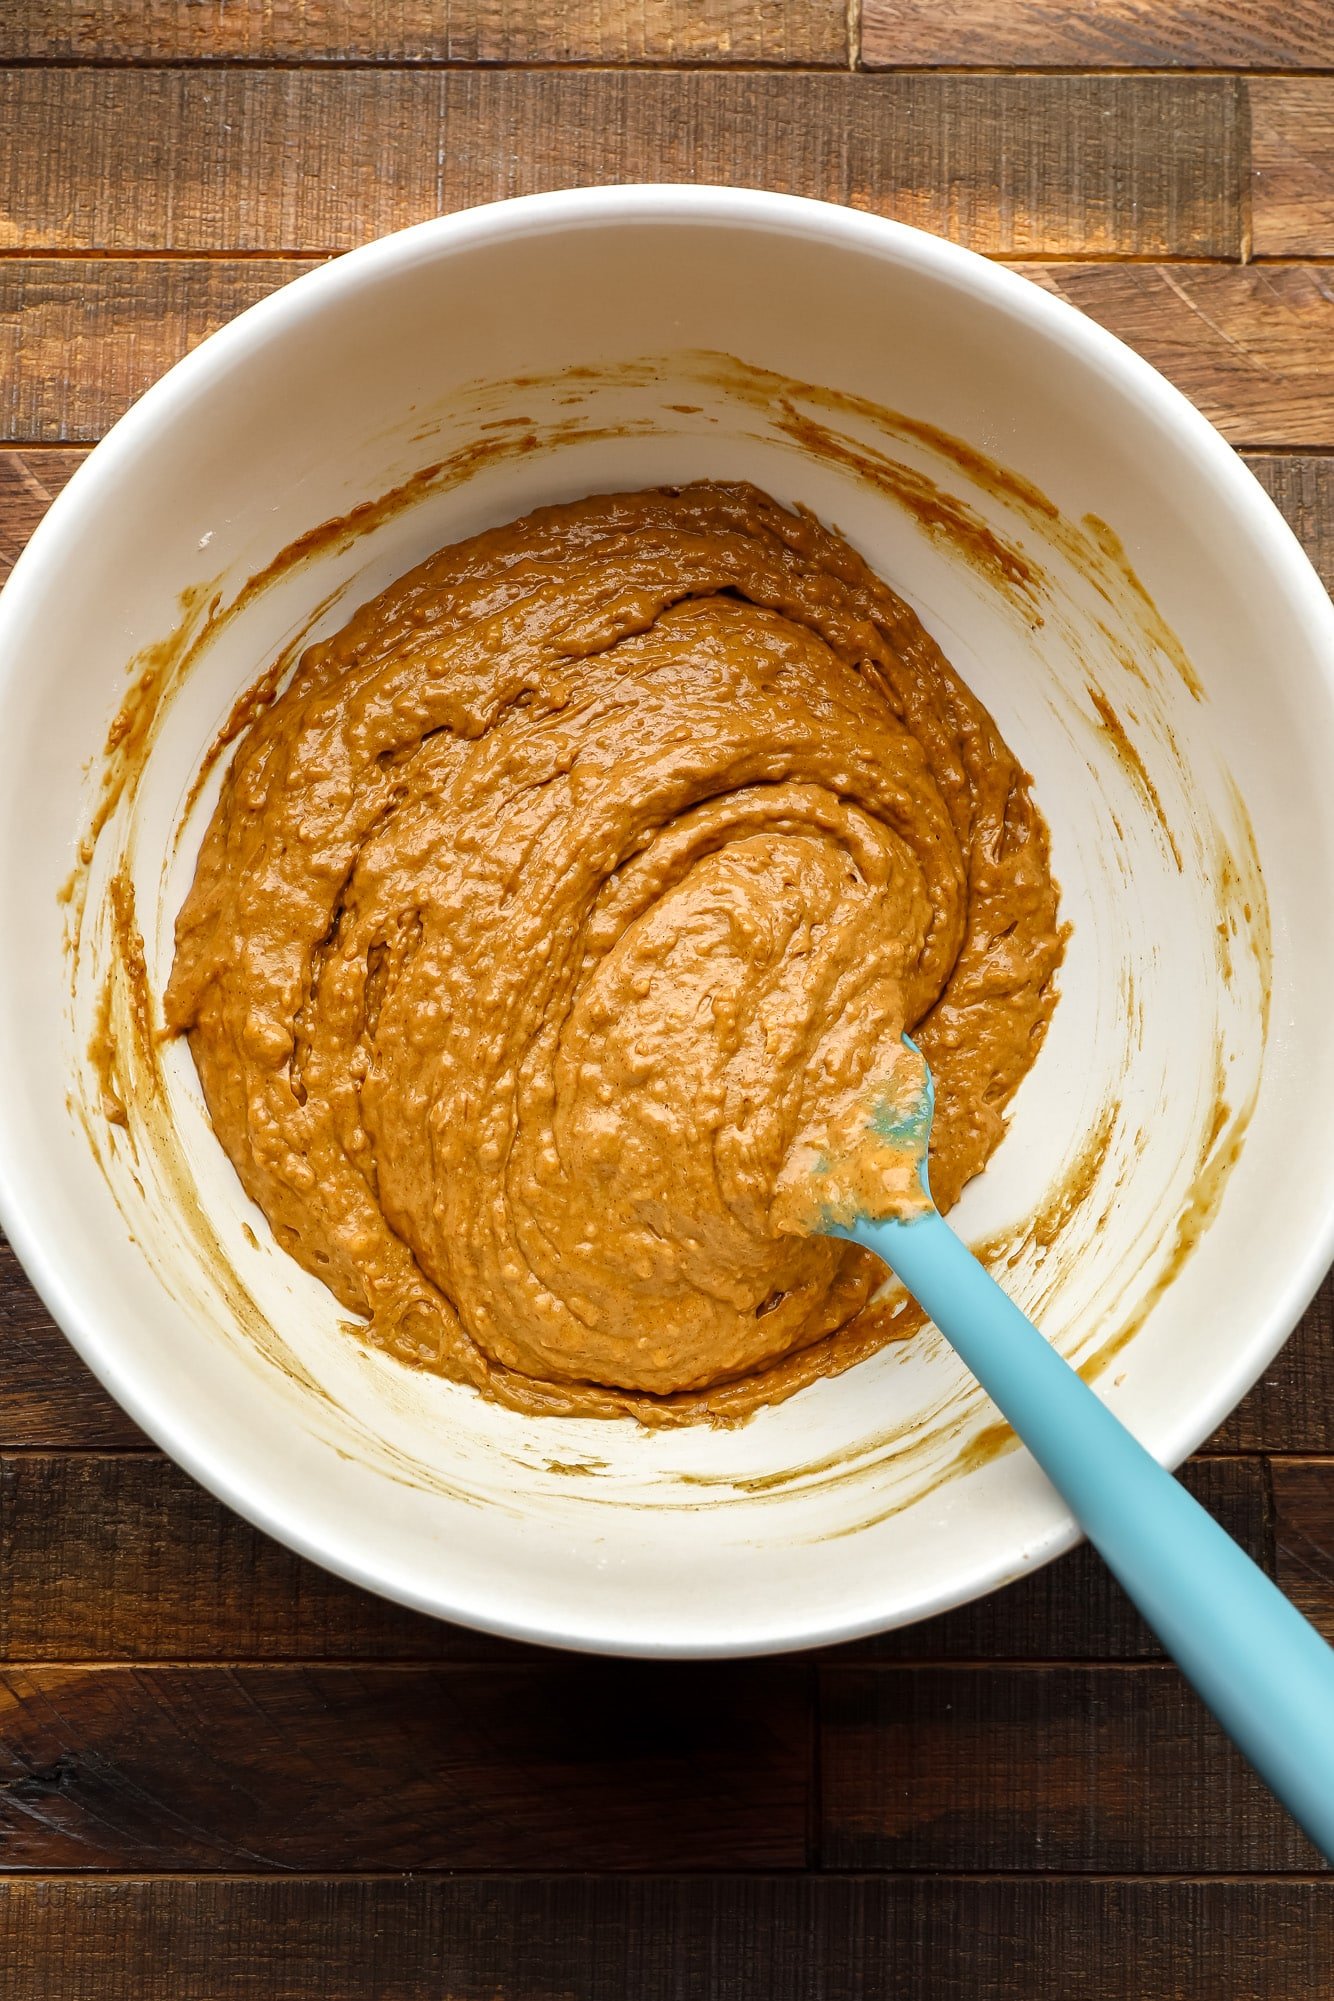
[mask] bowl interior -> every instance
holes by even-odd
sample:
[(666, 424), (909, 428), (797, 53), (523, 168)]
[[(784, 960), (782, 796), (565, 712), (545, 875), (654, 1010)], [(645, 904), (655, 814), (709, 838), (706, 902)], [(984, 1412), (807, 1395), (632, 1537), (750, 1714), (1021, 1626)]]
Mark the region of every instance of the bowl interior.
[[(966, 1192), (957, 1223), (1152, 1449), (1175, 1460), (1208, 1431), (1263, 1366), (1321, 1274), (1333, 1196), (1321, 1135), (1334, 1093), (1323, 1000), (1331, 967), (1334, 812), (1320, 778), (1334, 741), (1328, 605), (1260, 490), (1158, 379), (1020, 283), (915, 234), (803, 204), (661, 191), (516, 203), (374, 245), (245, 317), (160, 386), (87, 464), (37, 537), (0, 606), (0, 936), (23, 940), (0, 995), (9, 1066), (0, 1114), (0, 1191), (18, 1249), (87, 1358), (155, 1436), (226, 1498), (301, 1549), (402, 1600), (492, 1627), (581, 1645), (684, 1652), (770, 1648), (891, 1624), (972, 1595), (1064, 1545), (1071, 1527), (1054, 1495), (932, 1330), (727, 1432), (519, 1417), (364, 1349), (329, 1295), (278, 1251), (212, 1138), (185, 1048), (163, 1055), (169, 1117), (108, 1128), (88, 1044), (101, 1006), (133, 1041), (113, 883), (130, 881), (153, 991), (170, 968), (171, 930), (226, 758), (200, 766), (243, 689), (278, 655), (339, 626), (355, 605), (441, 544), (560, 497), (704, 477), (746, 478), (838, 525), (923, 618), (1035, 775), (1072, 932), (1055, 1024), (991, 1168)], [(96, 843), (77, 953), (59, 895), (96, 802), (109, 722), (147, 675), (133, 762)]]

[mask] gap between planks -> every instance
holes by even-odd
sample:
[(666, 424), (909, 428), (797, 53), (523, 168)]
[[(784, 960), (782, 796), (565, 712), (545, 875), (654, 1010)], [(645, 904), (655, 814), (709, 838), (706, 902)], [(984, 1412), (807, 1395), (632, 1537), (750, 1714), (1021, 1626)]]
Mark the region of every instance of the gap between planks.
[(835, 1882), (846, 1884), (1045, 1886), (1051, 1884), (1088, 1886), (1121, 1884), (1211, 1887), (1230, 1883), (1271, 1887), (1308, 1886), (1331, 1890), (1329, 1871), (1226, 1870), (1217, 1872), (1148, 1870), (998, 1869), (871, 1868), (839, 1866), (683, 1870), (650, 1867), (576, 1868), (567, 1872), (525, 1868), (513, 1871), (473, 1866), (369, 1869), (333, 1866), (316, 1870), (276, 1868), (266, 1871), (88, 1868), (74, 1866), (0, 1869), (0, 1888), (74, 1882), (95, 1887), (145, 1883), (222, 1886), (318, 1886), (330, 1882), (404, 1887), (412, 1883), (495, 1882), (508, 1886), (547, 1885), (563, 1889), (579, 1882), (605, 1884), (651, 1881), (686, 1885)]
[(1080, 65), (902, 63), (870, 66), (811, 60), (788, 64), (762, 57), (657, 60), (643, 55), (614, 62), (604, 59), (464, 59), (442, 56), (376, 58), (365, 56), (313, 57), (201, 57), (182, 54), (158, 58), (119, 56), (28, 56), (0, 55), (0, 72), (135, 72), (188, 71), (219, 76), (227, 72), (332, 75), (352, 72), (479, 75), (645, 74), (694, 77), (703, 73), (736, 76), (774, 75), (783, 77), (855, 75), (866, 78), (964, 78), (1068, 81), (1129, 80), (1221, 80), (1239, 84), (1330, 81), (1334, 70), (1316, 65), (1267, 70), (1244, 65)]

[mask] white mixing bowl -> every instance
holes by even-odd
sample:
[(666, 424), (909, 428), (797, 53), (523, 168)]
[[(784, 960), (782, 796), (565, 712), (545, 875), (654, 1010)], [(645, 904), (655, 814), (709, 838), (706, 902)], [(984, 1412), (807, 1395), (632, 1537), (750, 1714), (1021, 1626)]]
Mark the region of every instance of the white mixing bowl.
[[(522, 1418), (365, 1349), (329, 1295), (277, 1250), (211, 1136), (186, 1049), (164, 1050), (164, 1103), (131, 1102), (124, 1129), (107, 1125), (87, 1044), (103, 1007), (133, 1093), (153, 1053), (132, 1019), (126, 884), (132, 882), (150, 989), (161, 992), (176, 912), (221, 769), (189, 800), (196, 773), (238, 695), (298, 634), (334, 630), (357, 603), (441, 544), (555, 498), (699, 477), (745, 477), (837, 524), (921, 614), (1034, 773), (1073, 930), (1054, 1027), (995, 1160), (956, 1212), (966, 1236), (988, 1240), (1010, 1286), (1160, 1459), (1175, 1464), (1220, 1420), (1277, 1351), (1334, 1255), (1334, 788), (1334, 612), (1265, 495), (1199, 414), (1117, 341), (1018, 277), (912, 229), (794, 198), (659, 186), (539, 196), (431, 222), (352, 254), (259, 304), (181, 363), (111, 432), (50, 511), (0, 600), (0, 1218), (39, 1291), (88, 1364), (154, 1439), (232, 1507), (329, 1568), (405, 1603), (497, 1632), (624, 1653), (723, 1654), (802, 1646), (906, 1622), (984, 1592), (1071, 1544), (1069, 1515), (932, 1330), (729, 1431)], [(105, 739), (129, 689), (128, 731), (103, 785)], [(297, 538), (394, 488), (402, 491), (293, 551)], [(100, 797), (93, 861), (60, 902)]]

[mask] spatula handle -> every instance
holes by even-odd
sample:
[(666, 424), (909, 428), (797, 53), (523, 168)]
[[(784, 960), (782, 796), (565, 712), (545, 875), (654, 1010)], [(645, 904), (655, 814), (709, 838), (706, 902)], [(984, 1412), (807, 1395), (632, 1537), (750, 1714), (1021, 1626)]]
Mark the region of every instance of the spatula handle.
[(1064, 1498), (1126, 1591), (1218, 1720), (1328, 1860), (1334, 1860), (1334, 1652), (1274, 1584), (1172, 1476), (1159, 1466), (986, 1272), (937, 1212), (906, 1222), (858, 1223), (843, 1233), (875, 1252), (893, 1269), (994, 1400)]

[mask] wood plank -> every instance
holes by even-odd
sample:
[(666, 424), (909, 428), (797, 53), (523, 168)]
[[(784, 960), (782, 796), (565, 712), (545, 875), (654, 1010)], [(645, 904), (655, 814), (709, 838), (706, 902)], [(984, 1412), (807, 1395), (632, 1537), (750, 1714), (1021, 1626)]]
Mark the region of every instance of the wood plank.
[(847, 59), (847, 19), (841, 0), (600, 0), (597, 6), (562, 6), (558, 0), (244, 0), (56, 0), (25, 0), (0, 12), (0, 61), (238, 62), (242, 61), (480, 63), (591, 63), (844, 64)]
[(800, 1868), (806, 1861), (812, 1746), (810, 1671), (802, 1664), (657, 1665), (551, 1657), (541, 1668), (53, 1668), (0, 1675), (0, 1855), (6, 1869), (222, 1870), (497, 1869), (514, 1870)]
[(1212, 1448), (1300, 1453), (1334, 1452), (1334, 1274), (1330, 1272), (1299, 1327), (1264, 1376), (1209, 1442)]
[[(1329, 592), (1334, 595), (1334, 458), (1294, 453), (1290, 454), (1247, 454), (1246, 462), (1292, 527)], [(1334, 1350), (1329, 1353), (1331, 1379), (1334, 1383)]]
[[(0, 586), (7, 579), (15, 561), (54, 498), (68, 481), (86, 453), (76, 449), (40, 453), (0, 452)], [(0, 1311), (4, 1310), (7, 1271), (0, 1263)], [(12, 1257), (5, 1245), (3, 1255)]]
[(1334, 270), (1316, 265), (1180, 266), (1068, 264), (1023, 267), (1026, 275), (1098, 320), (1148, 359), (1191, 398), (1233, 443), (1254, 447), (1334, 447)]
[(181, 355), (249, 305), (319, 262), (265, 259), (228, 262), (182, 260), (88, 261), (77, 259), (0, 260), (0, 440), (21, 443), (77, 441), (98, 438), (135, 399)]
[(821, 1678), (822, 1861), (826, 1867), (857, 1869), (1171, 1873), (1304, 1872), (1320, 1867), (1318, 1855), (1236, 1752), (1172, 1666), (1115, 1667), (824, 1667)]
[[(830, 1653), (826, 1658), (837, 1665), (851, 1659), (1001, 1661), (1101, 1661), (1163, 1658), (1160, 1646), (1098, 1556), (1085, 1544), (1064, 1558), (999, 1591), (949, 1613)], [(1259, 1458), (1196, 1458), (1183, 1469), (1185, 1484), (1248, 1552), (1272, 1574), (1273, 1560), (1265, 1469)], [(21, 1590), (16, 1564), (15, 1595)]]
[(1272, 1474), (1277, 1573), (1283, 1588), (1326, 1637), (1334, 1645), (1334, 1459), (1279, 1459), (1273, 1461)]
[(1334, 255), (1334, 77), (1317, 78), (1256, 80), (1249, 85), (1251, 123), (1253, 255), (1285, 257)]
[[(28, 1454), (0, 1458), (0, 1659), (17, 1662), (523, 1658), (526, 1651), (408, 1612), (329, 1576), (242, 1522), (168, 1461), (155, 1455)], [(987, 1658), (1022, 1660), (1153, 1658), (1161, 1652), (1098, 1558), (1086, 1548), (986, 1601), (839, 1653), (904, 1659)], [(1259, 1561), (1270, 1562), (1264, 1469), (1257, 1459), (1197, 1461), (1188, 1470), (1188, 1484)]]
[(730, 1875), (710, 1881), (678, 1877), (383, 1881), (11, 1879), (0, 1884), (0, 1949), (19, 1996), (54, 2001), (409, 2001), (448, 1994), (452, 2001), (633, 2001), (972, 2001), (1143, 2001), (1313, 2001), (1334, 1991), (1334, 1891), (1327, 1883), (793, 1878)]
[(1325, 0), (1206, 0), (1100, 0), (1086, 7), (1064, 0), (956, 0), (947, 9), (934, 0), (862, 0), (861, 58), (869, 67), (1019, 67), (1033, 69), (1198, 68), (1252, 70), (1334, 67), (1334, 13)]
[(1239, 257), (1244, 133), (1239, 85), (1227, 78), (868, 77), (864, 75), (535, 71), (96, 70), (23, 68), (0, 72), (0, 249), (329, 253), (435, 214), (511, 195), (587, 183), (678, 180), (759, 186), (836, 200), (947, 233), (981, 250), (1011, 255)]
[(147, 1446), (148, 1441), (91, 1374), (40, 1303), (7, 1242), (0, 1236), (0, 1414), (0, 1442), (25, 1445)]
[[(1013, 266), (1108, 326), (1179, 384), (1234, 443), (1255, 448), (1334, 449), (1334, 270), (1319, 265), (1163, 266), (1078, 264)], [(74, 442), (98, 437), (143, 389), (210, 330), (313, 264), (310, 260), (157, 258), (102, 260), (0, 257), (0, 443)]]
[(252, 1528), (159, 1455), (23, 1454), (0, 1459), (0, 1658), (9, 1661), (366, 1659), (532, 1658), (531, 1651), (443, 1624), (344, 1583)]

